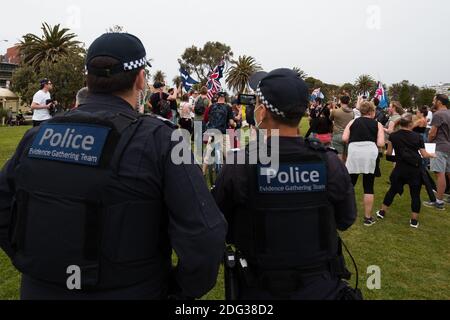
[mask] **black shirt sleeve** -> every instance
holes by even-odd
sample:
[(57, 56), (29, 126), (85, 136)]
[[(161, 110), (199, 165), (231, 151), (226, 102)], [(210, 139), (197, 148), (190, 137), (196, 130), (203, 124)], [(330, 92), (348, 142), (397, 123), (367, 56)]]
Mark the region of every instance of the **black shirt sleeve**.
[(337, 227), (340, 231), (344, 231), (350, 228), (356, 220), (357, 216), (357, 210), (354, 187), (351, 182), (350, 176), (346, 168), (334, 152), (328, 152), (328, 194), (329, 200), (334, 207)]
[(234, 116), (231, 106), (227, 105), (227, 126), (229, 121), (234, 119)]
[[(168, 153), (164, 171), (164, 194), (165, 202), (169, 209), (169, 234), (172, 245), (179, 258), (179, 262), (176, 273), (177, 282), (183, 291), (183, 296), (199, 298), (212, 289), (216, 282), (220, 264), (224, 253), (227, 224), (208, 189), (200, 169), (195, 163), (191, 152), (190, 157), (193, 164), (187, 164), (175, 165)], [(172, 143), (171, 151), (176, 143)], [(169, 142), (171, 137), (166, 137)]]
[(419, 137), (418, 146), (420, 151), (420, 149), (425, 149), (425, 143), (422, 135), (418, 135)]

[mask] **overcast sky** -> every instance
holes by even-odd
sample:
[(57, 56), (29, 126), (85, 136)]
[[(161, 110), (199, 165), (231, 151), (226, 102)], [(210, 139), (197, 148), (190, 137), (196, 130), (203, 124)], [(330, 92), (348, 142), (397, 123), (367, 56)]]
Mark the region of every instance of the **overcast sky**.
[[(186, 48), (192, 45), (201, 46), (208, 41), (219, 41), (230, 45), (236, 57), (240, 55), (251, 55), (267, 70), (282, 67), (300, 67), (309, 75), (331, 83), (341, 84), (354, 81), (360, 74), (367, 73), (388, 84), (407, 79), (419, 85), (450, 82), (450, 1), (446, 0), (275, 0), (229, 0), (225, 1), (209, 0), (174, 0), (170, 1), (138, 0), (117, 1), (89, 0), (16, 0), (1, 2), (0, 40), (6, 39), (13, 43), (26, 33), (40, 33), (40, 24), (45, 21), (51, 24), (61, 23), (71, 28), (88, 47), (93, 40), (112, 25), (123, 25), (125, 30), (140, 37), (153, 61), (154, 70), (163, 70), (171, 81), (178, 71), (177, 60)], [(0, 43), (0, 51), (5, 52), (6, 44)]]

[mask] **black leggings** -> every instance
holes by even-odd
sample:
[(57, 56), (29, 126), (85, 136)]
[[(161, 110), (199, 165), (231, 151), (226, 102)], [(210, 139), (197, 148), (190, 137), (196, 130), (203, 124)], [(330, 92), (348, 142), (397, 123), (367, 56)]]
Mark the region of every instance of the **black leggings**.
[[(374, 193), (375, 175), (376, 174), (364, 174), (363, 177), (363, 182), (364, 194), (371, 195), (375, 194)], [(351, 174), (351, 178), (353, 186), (356, 186), (357, 182), (358, 182), (359, 174)]]
[[(410, 190), (411, 202), (411, 209), (413, 213), (420, 213), (421, 207), (421, 200), (420, 196), (421, 190), (421, 185), (409, 185)], [(391, 186), (391, 187), (387, 194), (386, 195), (383, 203), (388, 207), (389, 207), (393, 204), (394, 199), (398, 192), (395, 190), (399, 190), (395, 186)]]

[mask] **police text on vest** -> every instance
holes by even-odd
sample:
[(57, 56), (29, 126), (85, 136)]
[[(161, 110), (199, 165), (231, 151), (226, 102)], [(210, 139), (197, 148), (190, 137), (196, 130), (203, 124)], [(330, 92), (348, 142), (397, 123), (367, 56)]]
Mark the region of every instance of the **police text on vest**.
[(28, 153), (29, 158), (45, 159), (57, 161), (74, 163), (83, 165), (98, 166), (102, 153), (110, 128), (86, 124), (74, 124), (66, 123), (62, 124), (52, 123), (48, 123), (41, 127)]
[[(326, 190), (327, 176), (326, 165), (323, 163), (307, 164), (281, 164), (279, 170), (276, 170), (259, 165), (258, 172), (259, 189), (260, 193), (285, 193), (322, 192)], [(262, 174), (263, 171), (268, 174)]]

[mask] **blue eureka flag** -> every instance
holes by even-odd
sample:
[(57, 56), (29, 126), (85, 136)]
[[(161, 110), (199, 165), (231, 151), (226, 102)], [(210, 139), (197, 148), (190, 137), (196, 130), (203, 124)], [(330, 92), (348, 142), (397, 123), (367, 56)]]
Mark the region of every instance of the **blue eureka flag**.
[(180, 73), (182, 80), (184, 89), (188, 92), (191, 90), (193, 85), (200, 83), (191, 77), (187, 71), (182, 68), (180, 68)]

